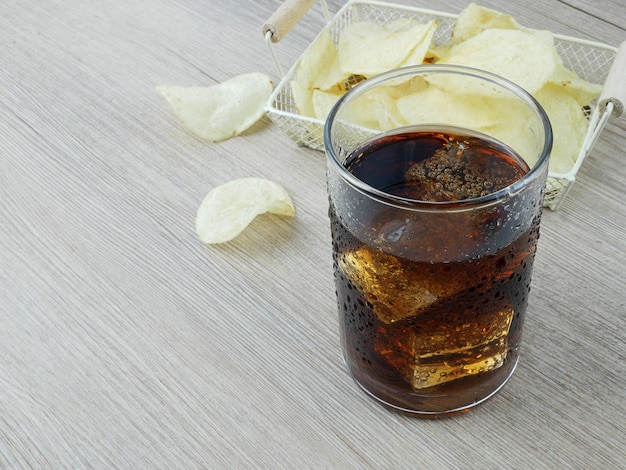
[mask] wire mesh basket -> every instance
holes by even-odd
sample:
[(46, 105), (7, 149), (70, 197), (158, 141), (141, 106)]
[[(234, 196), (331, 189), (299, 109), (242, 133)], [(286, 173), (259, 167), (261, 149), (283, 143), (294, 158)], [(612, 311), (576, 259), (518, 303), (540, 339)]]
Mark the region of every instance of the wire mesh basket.
[[(574, 183), (578, 171), (608, 120), (623, 114), (626, 98), (626, 41), (619, 49), (610, 45), (554, 34), (555, 46), (565, 66), (575, 72), (582, 78), (590, 82), (604, 85), (602, 95), (584, 107), (588, 124), (587, 133), (574, 165), (568, 173), (561, 174), (550, 172), (547, 180), (544, 206), (557, 210)], [(291, 81), (297, 78), (297, 71), (301, 56), (285, 75), (282, 70), (272, 44), (280, 41), (283, 37), (299, 20), (302, 15), (311, 7), (315, 0), (288, 0), (264, 25), (263, 30), (273, 60), (281, 79), (269, 100), (266, 110), (268, 117), (299, 145), (318, 150), (324, 149), (323, 135), (324, 121), (299, 114), (291, 89)], [(436, 45), (449, 41), (458, 15), (432, 10), (375, 1), (349, 0), (331, 19), (324, 1), (322, 0), (323, 13), (326, 19), (326, 27), (336, 43), (343, 29), (357, 21), (367, 21), (382, 25), (403, 18), (412, 19), (424, 23), (435, 19), (439, 24), (433, 40)]]

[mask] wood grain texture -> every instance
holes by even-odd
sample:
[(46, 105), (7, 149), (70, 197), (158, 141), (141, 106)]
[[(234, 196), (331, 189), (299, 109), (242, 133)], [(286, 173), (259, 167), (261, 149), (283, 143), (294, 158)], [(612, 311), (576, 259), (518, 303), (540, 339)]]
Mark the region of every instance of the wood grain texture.
[[(481, 468), (626, 468), (626, 207), (624, 203), (626, 118), (608, 125), (560, 211), (544, 213), (520, 365), (508, 387), (482, 407), (450, 420), (422, 421), (388, 411), (363, 394), (346, 373), (340, 355), (330, 247), (323, 154), (297, 146), (266, 118), (240, 137), (211, 145), (190, 137), (154, 89), (159, 84), (210, 85), (248, 71), (262, 71), (277, 79), (260, 29), (279, 1), (147, 0), (88, 2), (69, 0), (22, 2), (7, 0), (0, 5), (0, 369), (0, 468)], [(232, 243), (207, 248), (197, 241), (193, 228), (195, 212), (205, 193), (215, 185), (243, 176), (267, 177), (281, 183), (295, 197), (296, 218), (262, 217)], [(575, 0), (528, 2), (490, 0), (482, 4), (512, 13), (521, 24), (617, 45), (626, 38), (626, 8), (620, 0)], [(284, 68), (291, 65), (324, 24), (317, 4), (275, 49)], [(398, 2), (458, 13), (468, 2), (463, 0), (429, 2)], [(330, 0), (329, 11), (336, 12), (343, 2)]]

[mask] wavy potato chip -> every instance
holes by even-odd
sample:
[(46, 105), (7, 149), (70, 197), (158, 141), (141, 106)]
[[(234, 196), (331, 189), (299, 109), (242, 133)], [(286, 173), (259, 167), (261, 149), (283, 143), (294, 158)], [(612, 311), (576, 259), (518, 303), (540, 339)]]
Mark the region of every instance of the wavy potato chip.
[(287, 216), (295, 216), (295, 209), (292, 199), (285, 189), (277, 183), (266, 179), (258, 178), (241, 178), (223, 184), (212, 189), (204, 198), (198, 209), (195, 221), (196, 232), (201, 242), (208, 244), (212, 244), (228, 242), (240, 234), (252, 221), (257, 216), (267, 212)]
[[(321, 117), (319, 107), (326, 107), (327, 102), (326, 95), (331, 96), (336, 93), (344, 93), (343, 83), (347, 77), (340, 69), (337, 48), (328, 30), (324, 29), (303, 56), (298, 64), (296, 78), (290, 82), (292, 94), (297, 108), (302, 115), (316, 118), (324, 119), (326, 115)], [(322, 96), (315, 96), (320, 92)]]
[[(484, 132), (508, 146), (518, 153), (530, 166), (533, 166), (536, 162), (541, 150), (537, 145), (537, 142), (525, 137), (527, 131), (538, 125), (537, 121), (531, 109), (519, 101), (505, 98), (491, 101), (492, 110), (491, 114), (496, 121), (496, 124), (484, 130)], [(532, 132), (541, 132), (538, 128)]]
[(578, 76), (575, 72), (566, 68), (564, 65), (560, 64), (555, 69), (554, 74), (550, 77), (549, 84), (562, 87), (565, 91), (577, 101), (580, 106), (586, 106), (602, 92), (602, 85), (594, 84), (587, 81)]
[(452, 34), (452, 43), (459, 43), (475, 36), (486, 29), (522, 29), (511, 15), (506, 14), (472, 3), (461, 12), (455, 22)]
[(378, 129), (385, 131), (400, 127), (407, 125), (407, 122), (398, 109), (398, 101), (396, 96), (394, 96), (394, 87), (382, 87), (372, 91), (369, 95), (371, 112), (375, 117), (378, 124)]
[(313, 104), (313, 89), (307, 86), (303, 86), (301, 82), (297, 80), (291, 80), (290, 85), (292, 94), (296, 107), (301, 115), (311, 117), (315, 117), (315, 112)]
[(328, 30), (324, 29), (302, 57), (298, 65), (296, 79), (301, 88), (319, 89), (327, 91), (331, 90), (336, 84), (342, 82), (346, 76), (340, 68), (337, 48)]
[(587, 129), (587, 120), (581, 107), (574, 97), (563, 87), (549, 84), (534, 95), (546, 112), (550, 120), (553, 131), (553, 147), (549, 164), (549, 171), (556, 173), (563, 174), (567, 173), (573, 168), (584, 140)]
[(433, 20), (422, 26), (422, 30), (419, 34), (423, 34), (414, 49), (400, 65), (401, 67), (415, 65), (419, 65), (423, 63), (429, 54), (432, 56), (434, 47), (433, 38), (439, 24), (437, 21)]
[(332, 108), (339, 99), (344, 94), (341, 92), (331, 92), (319, 90), (315, 89), (313, 92), (312, 100), (314, 113), (313, 113), (316, 118), (321, 120), (325, 120), (328, 114)]
[(375, 23), (363, 21), (350, 24), (341, 33), (338, 44), (339, 58), (342, 71), (347, 74), (362, 75), (368, 77), (399, 67), (429, 33), (431, 29), (430, 24), (423, 24), (414, 20), (402, 19), (384, 26)]
[[(581, 107), (567, 89), (562, 86), (548, 83), (534, 95), (542, 106), (549, 118), (553, 133), (553, 144), (549, 164), (549, 172), (563, 174), (569, 173), (574, 166), (583, 143), (587, 130), (587, 119)], [(509, 100), (502, 100), (500, 109), (494, 106), (493, 115), (499, 115), (498, 123), (494, 126), (487, 129), (486, 132), (514, 149), (531, 167), (535, 162), (540, 149), (532, 147), (528, 139), (523, 138), (524, 133), (519, 131), (519, 129), (532, 127), (533, 120), (528, 110)]]
[[(517, 84), (532, 94), (545, 85), (553, 74), (558, 63), (558, 59), (555, 51), (553, 36), (549, 31), (527, 31), (507, 29), (487, 29), (465, 41), (452, 47), (439, 63), (462, 65), (476, 68), (491, 72), (506, 78)], [(470, 90), (479, 94), (481, 90)]]
[(465, 95), (442, 90), (434, 86), (430, 86), (420, 91), (400, 97), (397, 104), (399, 111), (406, 121), (417, 124), (443, 124), (465, 128), (484, 128), (497, 124), (498, 116), (494, 111), (491, 104), (484, 101), (480, 95)]
[(202, 139), (210, 141), (221, 141), (240, 134), (251, 126), (263, 116), (266, 103), (273, 90), (273, 85), (269, 77), (261, 73), (253, 72), (237, 76), (219, 84), (207, 87), (189, 87), (165, 85), (156, 88), (166, 99), (173, 109), (176, 115), (189, 131)]

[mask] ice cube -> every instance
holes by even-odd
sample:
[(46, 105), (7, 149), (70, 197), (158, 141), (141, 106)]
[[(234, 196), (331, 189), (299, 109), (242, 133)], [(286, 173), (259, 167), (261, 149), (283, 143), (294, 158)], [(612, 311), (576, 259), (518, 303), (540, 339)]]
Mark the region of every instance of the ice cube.
[(471, 286), (469, 274), (465, 270), (452, 268), (442, 264), (419, 263), (393, 256), (365, 245), (358, 248), (345, 251), (337, 257), (340, 269), (371, 305), (374, 312), (380, 321), (389, 324), (408, 317), (419, 315), (436, 304), (449, 298)]
[(494, 312), (485, 312), (468, 322), (457, 323), (451, 322), (444, 314), (442, 320), (433, 319), (422, 324), (418, 321), (417, 325), (406, 325), (402, 329), (393, 327), (378, 329), (375, 341), (375, 349), (416, 389), (422, 389), (445, 383), (450, 381), (499, 368), (504, 363), (508, 349), (508, 335), (514, 313), (509, 304)]

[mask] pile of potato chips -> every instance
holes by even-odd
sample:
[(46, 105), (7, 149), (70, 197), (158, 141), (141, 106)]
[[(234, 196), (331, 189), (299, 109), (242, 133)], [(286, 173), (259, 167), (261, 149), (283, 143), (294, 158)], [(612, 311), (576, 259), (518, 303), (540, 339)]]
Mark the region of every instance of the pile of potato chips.
[[(551, 121), (554, 139), (550, 168), (551, 173), (566, 174), (572, 169), (584, 140), (587, 127), (587, 120), (584, 110), (601, 91), (601, 85), (589, 83), (565, 67), (556, 49), (552, 32), (523, 28), (511, 16), (471, 3), (457, 18), (450, 40), (442, 44), (435, 44), (434, 37), (439, 24), (434, 20), (426, 23), (407, 18), (401, 18), (382, 25), (363, 21), (351, 23), (342, 30), (336, 43), (328, 30), (324, 30), (299, 61), (295, 79), (291, 81), (291, 90), (300, 115), (324, 120), (337, 100), (354, 85), (382, 72), (405, 66), (429, 63), (462, 65), (488, 71), (507, 78), (531, 93), (543, 106)], [(514, 109), (495, 109), (492, 102), (487, 103), (476, 90), (447, 87), (442, 83), (413, 80), (381, 91), (376, 99), (364, 104), (360, 117), (362, 124), (384, 130), (415, 122), (415, 113), (420, 113), (420, 122), (429, 119), (432, 124), (442, 123), (479, 130), (501, 139), (525, 157), (524, 143), (511, 128), (511, 119), (519, 119)], [(453, 114), (454, 123), (448, 119)]]

